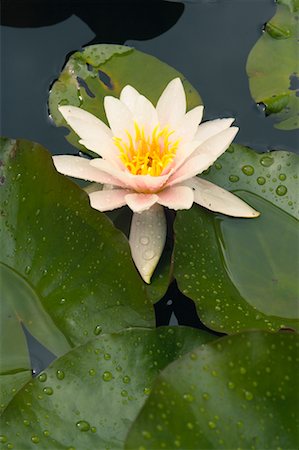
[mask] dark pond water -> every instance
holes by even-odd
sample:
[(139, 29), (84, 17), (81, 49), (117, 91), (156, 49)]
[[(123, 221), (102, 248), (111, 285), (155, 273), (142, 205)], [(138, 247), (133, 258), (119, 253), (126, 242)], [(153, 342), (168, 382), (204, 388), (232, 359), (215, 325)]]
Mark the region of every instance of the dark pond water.
[[(282, 149), (299, 152), (297, 131), (281, 131), (274, 128), (272, 117), (266, 118), (251, 98), (245, 68), (248, 53), (262, 33), (263, 26), (275, 13), (275, 0), (192, 0), (183, 2), (171, 1), (136, 1), (62, 0), (58, 1), (18, 0), (2, 0), (1, 55), (1, 134), (12, 138), (25, 138), (39, 142), (54, 153), (77, 153), (64, 138), (65, 130), (57, 128), (49, 121), (47, 105), (49, 88), (58, 76), (69, 54), (89, 44), (102, 43), (126, 44), (153, 55), (173, 66), (183, 73), (201, 94), (205, 105), (205, 119), (226, 116), (236, 117), (236, 124), (241, 128), (235, 141), (252, 147), (259, 151)], [(202, 327), (192, 302), (177, 291), (175, 284), (156, 306), (157, 324), (178, 323)], [(53, 356), (42, 349), (34, 339), (29, 336), (33, 367), (38, 371), (48, 364)]]

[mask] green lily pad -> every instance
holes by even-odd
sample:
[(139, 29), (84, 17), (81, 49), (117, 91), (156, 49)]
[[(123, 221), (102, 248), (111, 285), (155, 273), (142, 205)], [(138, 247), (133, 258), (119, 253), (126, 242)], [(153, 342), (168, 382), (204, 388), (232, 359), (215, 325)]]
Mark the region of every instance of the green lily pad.
[[(183, 293), (194, 300), (201, 320), (209, 327), (215, 330), (231, 333), (252, 328), (275, 330), (286, 327), (299, 329), (298, 304), (299, 293), (296, 272), (299, 262), (297, 249), (298, 221), (290, 213), (295, 206), (297, 191), (296, 165), (299, 158), (284, 152), (272, 152), (268, 154), (258, 155), (248, 149), (237, 146), (232, 146), (233, 153), (228, 152), (215, 164), (206, 177), (210, 180), (235, 193), (260, 212), (261, 216), (256, 219), (247, 219), (233, 218), (211, 212), (196, 205), (189, 211), (182, 211), (177, 214), (175, 225), (175, 257), (174, 274)], [(287, 191), (288, 198), (277, 194), (279, 178), (282, 174)], [(265, 180), (265, 184), (259, 184), (260, 179)], [(264, 161), (264, 166), (259, 161)]]
[(194, 348), (216, 338), (208, 333), (189, 328), (177, 327), (163, 327), (155, 330), (137, 329), (127, 330), (118, 334), (103, 335), (73, 350), (55, 362), (36, 379), (28, 384), (13, 400), (4, 413), (2, 431), (7, 442), (13, 444), (14, 448), (34, 449), (37, 442), (42, 449), (68, 449), (72, 448), (85, 449), (123, 448), (124, 440), (128, 430), (148, 396), (155, 377), (166, 365)]
[[(122, 233), (115, 228), (106, 216), (90, 207), (87, 194), (71, 181), (55, 171), (50, 154), (41, 146), (27, 141), (3, 139), (1, 147), (2, 172), (1, 179), (1, 212), (4, 222), (1, 232), (2, 251), (1, 259), (4, 264), (14, 270), (22, 279), (28, 290), (34, 291), (35, 325), (30, 331), (42, 342), (49, 342), (47, 320), (57, 327), (57, 338), (60, 329), (60, 353), (59, 345), (55, 344), (55, 353), (59, 355), (65, 348), (65, 342), (72, 346), (82, 343), (103, 331), (118, 331), (129, 326), (154, 326), (154, 314), (152, 306), (146, 296), (142, 282), (132, 262), (128, 242)], [(15, 306), (22, 321), (24, 314), (24, 306), (18, 304), (19, 299), (16, 299)]]
[(265, 450), (298, 448), (299, 438), (298, 431), (299, 427), (298, 406), (299, 398), (297, 386), (299, 336), (292, 333), (270, 334), (263, 332), (253, 332), (223, 338), (213, 343), (207, 344), (169, 365), (159, 376), (153, 386), (153, 390), (128, 435), (125, 448), (150, 450), (163, 448), (168, 449), (247, 449)]
[(78, 144), (78, 138), (68, 125), (58, 110), (58, 106), (68, 104), (79, 107), (93, 114), (106, 122), (106, 118), (103, 105), (104, 96), (110, 95), (118, 97), (123, 87), (129, 84), (138, 90), (155, 104), (169, 81), (176, 77), (181, 78), (185, 88), (188, 110), (202, 103), (200, 96), (182, 74), (173, 68), (154, 57), (126, 46), (103, 44), (87, 46), (81, 51), (75, 53), (71, 56), (56, 82), (52, 86), (49, 98), (49, 107), (51, 115), (56, 125), (68, 127), (71, 131), (67, 138), (69, 142), (84, 151), (90, 153), (86, 148)]
[(21, 303), (27, 301), (30, 295), (27, 291), (19, 290), (16, 286), (13, 277), (9, 276), (9, 269), (0, 264), (1, 296), (2, 298), (0, 312), (0, 321), (1, 337), (2, 343), (0, 347), (0, 359), (1, 363), (0, 374), (0, 411), (1, 413), (18, 390), (31, 379), (31, 368), (29, 355), (25, 336), (18, 316), (13, 305), (16, 293)]
[(255, 101), (265, 105), (265, 111), (266, 115), (275, 115), (275, 127), (284, 130), (290, 130), (299, 128), (299, 120), (298, 116), (299, 104), (299, 82), (298, 45), (299, 29), (298, 25), (299, 15), (299, 5), (298, 0), (277, 0), (277, 11), (274, 17), (265, 25), (265, 31), (261, 37), (257, 42), (249, 54), (246, 68), (249, 79), (249, 83), (251, 94)]

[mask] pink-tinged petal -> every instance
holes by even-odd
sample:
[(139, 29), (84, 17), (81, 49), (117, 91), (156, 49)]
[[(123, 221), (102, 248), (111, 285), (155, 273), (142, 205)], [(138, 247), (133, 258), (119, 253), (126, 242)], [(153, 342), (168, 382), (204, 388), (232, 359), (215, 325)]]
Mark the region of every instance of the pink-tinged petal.
[(119, 149), (115, 145), (111, 138), (107, 139), (103, 139), (96, 141), (97, 140), (83, 139), (79, 140), (79, 143), (86, 147), (86, 148), (95, 152), (102, 157), (107, 160), (114, 164), (116, 167), (121, 168), (122, 164), (119, 155)]
[(148, 210), (141, 213), (134, 213), (132, 218), (129, 241), (133, 260), (141, 276), (146, 283), (150, 283), (151, 277), (160, 259), (165, 244), (167, 228), (163, 207), (156, 204)]
[(98, 182), (99, 183), (106, 183), (119, 185), (119, 181), (110, 175), (105, 172), (98, 169), (90, 164), (91, 160), (86, 159), (82, 157), (77, 156), (65, 155), (58, 155), (53, 157), (53, 161), (57, 171), (66, 175), (85, 180)]
[(130, 193), (126, 194), (125, 199), (127, 204), (133, 212), (139, 213), (143, 211), (145, 211), (152, 207), (157, 201), (159, 197), (155, 194)]
[(177, 210), (184, 209), (190, 209), (193, 203), (194, 199), (194, 195), (192, 189), (186, 186), (174, 186), (165, 189), (157, 194), (158, 196), (158, 203), (171, 209)]
[(111, 190), (102, 190), (94, 192), (89, 193), (91, 207), (100, 211), (108, 211), (125, 206), (126, 202), (125, 198), (128, 192), (127, 190), (121, 189), (115, 189)]
[(128, 188), (137, 192), (141, 192), (151, 193), (161, 189), (165, 184), (170, 176), (173, 172), (173, 170), (166, 175), (160, 176), (155, 177), (150, 175), (133, 175), (124, 169), (120, 170), (116, 168), (109, 162), (102, 159), (94, 159), (90, 163), (94, 166), (103, 171), (109, 174), (120, 181), (122, 185)]
[(198, 129), (198, 127), (202, 119), (204, 107), (202, 105), (194, 108), (186, 113), (181, 122), (176, 129), (174, 135), (174, 139), (181, 139), (181, 143), (186, 143), (192, 141)]
[(219, 133), (224, 130), (230, 127), (230, 125), (234, 122), (235, 118), (225, 118), (223, 119), (217, 119), (209, 121), (203, 123), (199, 126), (194, 138), (196, 140), (200, 142), (203, 142), (208, 139), (214, 135)]
[(180, 78), (175, 78), (168, 84), (159, 99), (156, 107), (160, 123), (162, 127), (167, 126), (174, 130), (183, 118), (186, 112), (186, 101), (185, 92)]
[(104, 98), (104, 105), (107, 118), (113, 134), (115, 136), (123, 139), (127, 139), (127, 132), (133, 135), (134, 129), (134, 123), (133, 116), (129, 108), (122, 102), (118, 99), (109, 95)]
[(140, 94), (136, 89), (129, 85), (126, 85), (122, 90), (120, 94), (120, 100), (129, 108), (132, 113), (134, 110), (135, 103), (140, 95)]
[(224, 153), (231, 143), (239, 130), (238, 127), (230, 127), (213, 136), (207, 140), (202, 143), (193, 153), (190, 158), (192, 158), (198, 155), (205, 154), (209, 155), (211, 159), (210, 165), (213, 164), (216, 159)]
[(212, 211), (221, 213), (227, 215), (237, 217), (252, 218), (257, 217), (261, 214), (255, 210), (237, 196), (206, 180), (196, 177), (185, 183), (194, 190), (194, 202)]

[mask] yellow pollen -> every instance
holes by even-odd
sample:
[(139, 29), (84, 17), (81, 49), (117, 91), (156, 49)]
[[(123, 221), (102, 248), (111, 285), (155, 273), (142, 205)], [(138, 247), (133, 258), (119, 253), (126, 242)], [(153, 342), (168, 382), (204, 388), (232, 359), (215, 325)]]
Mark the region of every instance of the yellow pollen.
[(138, 124), (135, 121), (135, 136), (133, 137), (127, 131), (128, 140), (123, 140), (122, 138), (114, 137), (113, 139), (120, 152), (119, 157), (127, 169), (134, 175), (144, 175), (159, 176), (164, 170), (174, 159), (180, 140), (172, 141), (170, 138), (174, 131), (169, 131), (167, 127), (160, 129), (159, 124), (155, 127), (151, 135), (145, 136), (144, 128), (140, 128)]

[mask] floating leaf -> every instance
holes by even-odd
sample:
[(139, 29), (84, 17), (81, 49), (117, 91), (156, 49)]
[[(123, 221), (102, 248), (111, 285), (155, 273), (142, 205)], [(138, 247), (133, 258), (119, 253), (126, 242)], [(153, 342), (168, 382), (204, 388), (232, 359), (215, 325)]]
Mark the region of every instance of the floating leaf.
[[(4, 222), (1, 232), (2, 252), (1, 258), (4, 263), (15, 271), (23, 280), (24, 285), (34, 291), (35, 325), (29, 330), (58, 355), (64, 352), (66, 341), (72, 346), (86, 341), (102, 331), (116, 331), (129, 326), (154, 326), (153, 308), (146, 297), (142, 282), (132, 262), (128, 242), (121, 232), (116, 229), (105, 215), (91, 208), (86, 193), (65, 177), (57, 173), (53, 166), (52, 159), (48, 152), (39, 145), (27, 141), (3, 139), (1, 147), (2, 171), (2, 181), (1, 212)], [(60, 332), (60, 347), (56, 343), (54, 349), (49, 343), (48, 328), (45, 322), (55, 324), (57, 331), (57, 340)], [(22, 320), (24, 315), (24, 306), (17, 304), (20, 299), (16, 298), (15, 307)]]
[(232, 146), (233, 153), (228, 152), (219, 159), (206, 177), (211, 181), (233, 191), (260, 212), (261, 216), (256, 219), (244, 219), (234, 218), (210, 212), (196, 205), (191, 210), (178, 212), (175, 224), (175, 259), (174, 274), (183, 293), (194, 300), (201, 320), (210, 328), (230, 333), (251, 328), (261, 328), (273, 331), (284, 327), (299, 328), (298, 305), (299, 293), (296, 272), (299, 262), (297, 249), (298, 221), (290, 214), (292, 210), (296, 216), (295, 206), (297, 187), (297, 169), (299, 157), (283, 152), (273, 152), (261, 155), (240, 146)]
[(298, 350), (299, 344), (298, 335), (292, 333), (270, 334), (263, 332), (253, 332), (223, 338), (213, 343), (207, 344), (169, 365), (159, 376), (154, 384), (152, 392), (128, 435), (125, 448), (150, 450), (163, 448), (170, 449), (225, 449), (254, 448), (258, 450), (273, 449), (298, 449), (298, 431), (299, 427), (298, 408), (299, 396), (296, 388), (298, 369)]
[[(76, 52), (71, 56), (58, 79), (54, 84), (50, 92), (49, 103), (50, 112), (56, 125), (69, 127), (58, 110), (58, 106), (68, 104), (79, 107), (106, 121), (103, 103), (104, 96), (110, 95), (118, 97), (123, 87), (128, 84), (132, 85), (155, 104), (169, 81), (176, 77), (181, 77), (186, 91), (188, 107), (190, 109), (202, 103), (200, 97), (196, 91), (180, 72), (152, 56), (125, 46), (105, 44), (87, 46), (81, 52)], [(78, 143), (78, 138), (72, 130), (67, 138), (72, 144), (86, 152), (89, 152)]]
[(15, 278), (10, 276), (11, 270), (1, 264), (0, 265), (1, 293), (0, 324), (1, 334), (0, 359), (1, 363), (0, 382), (0, 413), (4, 409), (18, 390), (31, 379), (31, 369), (29, 355), (25, 335), (23, 331), (17, 314), (14, 307), (14, 301), (17, 296), (21, 305), (28, 300), (31, 293), (25, 290), (19, 290), (14, 282)]
[(176, 327), (164, 327), (156, 330), (136, 329), (127, 330), (118, 334), (106, 335), (96, 338), (84, 345), (75, 349), (56, 361), (36, 379), (28, 384), (13, 400), (4, 413), (2, 432), (14, 448), (35, 448), (35, 443), (39, 442), (39, 447), (45, 449), (66, 449), (75, 448), (82, 449), (123, 448), (124, 440), (128, 430), (148, 396), (155, 376), (168, 364), (192, 349), (214, 339), (210, 334), (190, 328)]
[(277, 11), (275, 15), (265, 26), (265, 31), (253, 48), (249, 54), (246, 67), (249, 80), (251, 95), (257, 103), (263, 103), (265, 106), (265, 111), (266, 115), (274, 114), (276, 122), (274, 126), (279, 129), (288, 130), (299, 128), (298, 110), (299, 108), (299, 84), (298, 45), (299, 29), (298, 25), (299, 15), (299, 6), (297, 0), (277, 0)]

